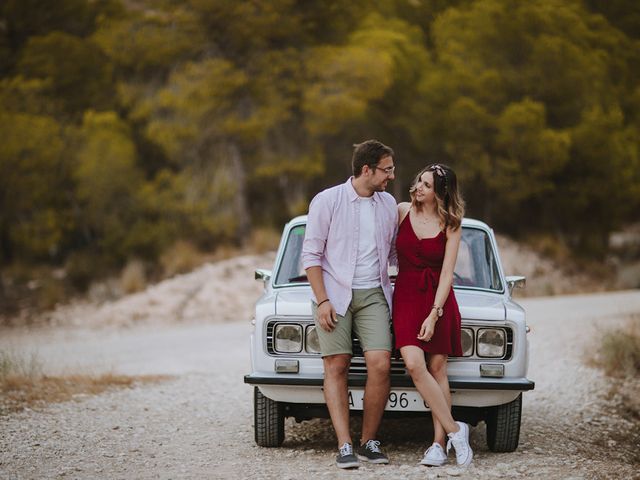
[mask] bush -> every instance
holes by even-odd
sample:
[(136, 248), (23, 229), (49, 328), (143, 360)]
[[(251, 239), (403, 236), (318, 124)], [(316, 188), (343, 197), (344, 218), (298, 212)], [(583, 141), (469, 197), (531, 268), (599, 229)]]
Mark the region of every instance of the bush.
[(37, 306), (39, 310), (49, 310), (54, 308), (57, 304), (64, 303), (69, 300), (70, 294), (67, 290), (63, 281), (47, 276), (40, 279), (40, 288), (36, 290), (37, 300)]
[(280, 232), (272, 228), (254, 228), (251, 234), (250, 241), (250, 246), (251, 250), (257, 253), (263, 253), (276, 250), (279, 245), (281, 234)]
[(0, 384), (4, 384), (9, 378), (17, 376), (29, 378), (35, 378), (42, 375), (43, 365), (41, 361), (36, 353), (31, 353), (28, 357), (22, 356), (13, 351), (0, 351)]
[(597, 362), (605, 371), (609, 376), (636, 378), (640, 373), (640, 315), (635, 315), (623, 329), (611, 330), (605, 333), (602, 338), (597, 354)]
[(536, 251), (542, 255), (560, 264), (568, 264), (572, 259), (572, 252), (566, 244), (558, 238), (550, 234), (532, 234), (526, 238), (526, 242)]
[(187, 241), (181, 240), (174, 244), (161, 255), (160, 261), (163, 271), (163, 277), (170, 277), (174, 275), (191, 271), (202, 264), (205, 259), (198, 249), (191, 243)]
[(138, 260), (130, 260), (124, 268), (121, 274), (120, 281), (121, 287), (124, 293), (128, 294), (140, 291), (146, 288), (147, 282), (145, 267), (142, 261)]

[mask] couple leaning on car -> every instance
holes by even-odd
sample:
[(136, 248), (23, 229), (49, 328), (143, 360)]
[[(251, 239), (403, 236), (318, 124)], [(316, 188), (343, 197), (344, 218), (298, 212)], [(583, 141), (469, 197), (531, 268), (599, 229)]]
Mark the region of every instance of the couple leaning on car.
[[(456, 175), (446, 165), (432, 164), (420, 171), (410, 187), (411, 202), (397, 205), (393, 197), (385, 191), (388, 182), (394, 179), (394, 151), (376, 140), (369, 140), (355, 146), (352, 160), (353, 176), (344, 183), (321, 192), (311, 201), (302, 254), (302, 261), (314, 294), (313, 308), (324, 366), (324, 396), (338, 440), (337, 466), (341, 468), (357, 468), (360, 460), (373, 463), (389, 463), (376, 436), (390, 391), (390, 370), (392, 345), (391, 320), (395, 337), (395, 344), (417, 389), (431, 410), (434, 427), (434, 441), (421, 460), (423, 465), (438, 466), (445, 464), (450, 445), (455, 449), (457, 465), (469, 465), (473, 456), (469, 443), (469, 425), (454, 420), (451, 414), (451, 399), (446, 368), (448, 355), (461, 355), (461, 318), (452, 287), (454, 268), (461, 236), (461, 223), (464, 206), (458, 193)], [(361, 438), (354, 449), (349, 427), (348, 372), (352, 354), (352, 330), (358, 338), (364, 354), (367, 370)], [(388, 264), (398, 265), (398, 275), (393, 291), (388, 274)]]

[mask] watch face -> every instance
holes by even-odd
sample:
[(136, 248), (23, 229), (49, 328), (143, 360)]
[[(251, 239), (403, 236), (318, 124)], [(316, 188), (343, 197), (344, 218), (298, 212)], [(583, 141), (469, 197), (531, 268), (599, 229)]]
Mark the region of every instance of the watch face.
[(438, 308), (437, 310), (437, 314), (440, 318), (443, 314), (443, 308)]

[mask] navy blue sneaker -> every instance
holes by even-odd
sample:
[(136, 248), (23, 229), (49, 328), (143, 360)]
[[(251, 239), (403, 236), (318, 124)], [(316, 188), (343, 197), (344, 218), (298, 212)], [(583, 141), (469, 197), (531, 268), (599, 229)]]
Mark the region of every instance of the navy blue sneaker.
[(336, 458), (336, 467), (344, 469), (355, 468), (359, 468), (360, 464), (357, 456), (353, 452), (353, 446), (349, 443), (344, 443), (342, 447), (339, 449), (339, 453)]
[(380, 446), (380, 442), (376, 440), (370, 439), (363, 445), (358, 449), (357, 453), (360, 460), (376, 464), (388, 464), (389, 460), (387, 456), (381, 451)]

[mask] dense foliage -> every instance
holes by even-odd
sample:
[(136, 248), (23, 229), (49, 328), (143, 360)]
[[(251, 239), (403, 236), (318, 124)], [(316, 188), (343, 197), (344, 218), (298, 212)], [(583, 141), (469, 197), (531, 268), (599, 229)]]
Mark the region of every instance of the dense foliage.
[(281, 225), (289, 216), (306, 211), (309, 199), (319, 189), (347, 178), (352, 143), (375, 136), (397, 150), (398, 175), (392, 191), (402, 200), (412, 176), (425, 163), (438, 161), (450, 164), (459, 172), (470, 215), (490, 222), (499, 229), (517, 235), (549, 232), (584, 255), (600, 255), (607, 250), (609, 233), (634, 217), (640, 206), (640, 8), (634, 0), (477, 0), (388, 0), (374, 3), (361, 0), (284, 0), (231, 2), (224, 0), (4, 0), (0, 10), (0, 264), (41, 263), (72, 266), (90, 257), (91, 264), (116, 267), (131, 257), (154, 259), (177, 240), (186, 239), (205, 249), (244, 239), (255, 225)]

